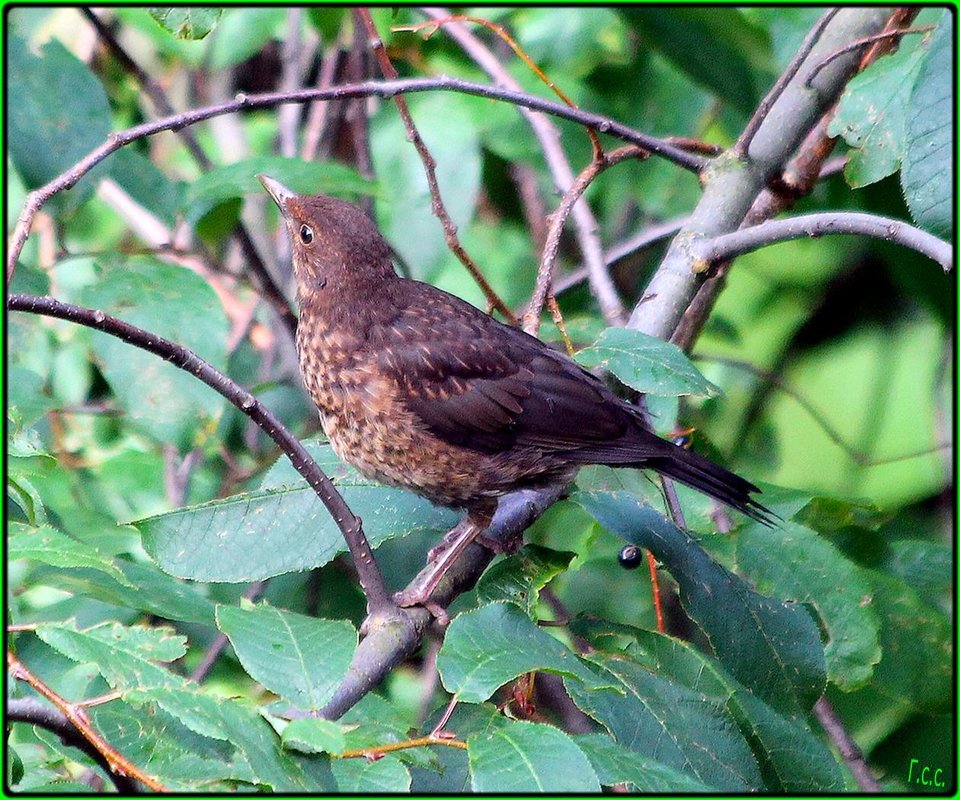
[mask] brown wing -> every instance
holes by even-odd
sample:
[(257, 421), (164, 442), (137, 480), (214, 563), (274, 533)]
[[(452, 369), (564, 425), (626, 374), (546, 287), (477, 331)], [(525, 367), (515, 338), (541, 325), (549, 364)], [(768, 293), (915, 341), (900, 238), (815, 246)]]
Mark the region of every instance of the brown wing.
[(501, 452), (521, 445), (561, 451), (618, 440), (638, 422), (602, 382), (569, 359), (515, 328), (500, 324), (480, 311), (442, 294), (431, 307), (405, 308), (386, 329), (373, 333), (369, 344), (378, 351), (379, 367), (397, 381), (405, 404), (432, 433), (451, 443), (486, 452)]

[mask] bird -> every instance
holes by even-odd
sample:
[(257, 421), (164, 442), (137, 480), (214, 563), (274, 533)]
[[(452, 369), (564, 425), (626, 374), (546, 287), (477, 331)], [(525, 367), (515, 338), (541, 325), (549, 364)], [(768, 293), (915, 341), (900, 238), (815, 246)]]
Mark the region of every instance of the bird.
[(411, 490), (438, 505), (466, 510), (463, 521), (446, 536), (445, 557), (436, 559), (438, 573), (398, 599), (402, 606), (423, 603), (457, 555), (489, 525), (500, 497), (513, 491), (570, 484), (580, 467), (593, 464), (651, 469), (700, 491), (754, 519), (769, 524), (770, 512), (751, 496), (760, 491), (755, 485), (700, 455), (655, 435), (637, 406), (619, 398), (605, 382), (565, 355), (516, 327), (501, 322), (467, 302), (429, 284), (400, 276), (395, 272), (391, 248), (369, 216), (349, 202), (326, 195), (299, 195), (267, 175), (256, 175), (278, 207), (289, 239), (299, 312), (296, 343), (303, 383), (318, 410), (327, 439), (337, 456), (374, 481)]

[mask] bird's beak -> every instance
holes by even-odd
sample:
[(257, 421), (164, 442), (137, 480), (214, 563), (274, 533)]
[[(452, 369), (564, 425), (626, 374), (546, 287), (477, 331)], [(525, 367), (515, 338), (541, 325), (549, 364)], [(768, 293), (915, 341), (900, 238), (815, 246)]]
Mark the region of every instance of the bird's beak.
[(286, 187), (278, 181), (263, 174), (257, 174), (256, 176), (277, 204), (283, 216), (287, 215), (286, 201), (291, 198), (296, 196), (296, 193)]

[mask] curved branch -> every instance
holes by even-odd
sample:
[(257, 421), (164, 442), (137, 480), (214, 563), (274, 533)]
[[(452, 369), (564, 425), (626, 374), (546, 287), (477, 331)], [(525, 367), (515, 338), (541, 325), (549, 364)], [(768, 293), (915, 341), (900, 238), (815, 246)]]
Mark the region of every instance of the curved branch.
[(338, 100), (369, 96), (390, 97), (400, 94), (441, 90), (500, 100), (547, 113), (590, 127), (630, 143), (636, 144), (691, 171), (700, 172), (708, 161), (702, 157), (685, 151), (661, 139), (642, 133), (602, 115), (568, 107), (564, 104), (513, 90), (446, 77), (364, 82), (325, 88), (306, 89), (293, 92), (278, 92), (253, 95), (240, 94), (232, 101), (196, 109), (144, 123), (109, 135), (106, 142), (94, 149), (72, 167), (46, 184), (29, 193), (10, 240), (6, 269), (9, 282), (37, 211), (55, 194), (72, 186), (90, 170), (114, 152), (134, 141), (167, 130), (176, 130), (217, 116), (248, 110), (268, 108), (287, 103), (304, 103), (317, 100)]
[(951, 245), (926, 232), (903, 221), (865, 213), (847, 212), (824, 212), (797, 216), (786, 219), (768, 221), (752, 227), (693, 242), (689, 246), (694, 271), (703, 272), (714, 262), (728, 259), (776, 243), (806, 237), (815, 238), (826, 235), (861, 235), (887, 240), (916, 251), (939, 263), (946, 273), (953, 268), (953, 254)]
[(99, 311), (63, 302), (51, 297), (14, 294), (7, 298), (8, 309), (55, 317), (96, 329), (116, 337), (127, 343), (160, 356), (174, 365), (192, 374), (219, 393), (250, 418), (267, 433), (288, 457), (296, 470), (306, 479), (330, 513), (345, 539), (359, 576), (371, 612), (393, 605), (382, 575), (373, 557), (371, 549), (363, 532), (360, 518), (354, 515), (334, 485), (298, 441), (271, 412), (250, 393), (188, 349)]
[(113, 771), (104, 755), (77, 730), (63, 713), (32, 698), (7, 699), (5, 719), (9, 722), (20, 722), (38, 726), (58, 735), (65, 744), (75, 747), (90, 756), (111, 780), (119, 793), (133, 794), (140, 792), (140, 784), (131, 777)]

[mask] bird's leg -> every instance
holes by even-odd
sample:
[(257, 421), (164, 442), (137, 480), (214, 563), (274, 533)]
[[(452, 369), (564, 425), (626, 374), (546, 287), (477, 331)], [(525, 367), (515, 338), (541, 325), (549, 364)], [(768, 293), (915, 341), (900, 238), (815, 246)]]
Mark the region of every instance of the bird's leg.
[(441, 543), (429, 551), (427, 565), (406, 588), (394, 595), (395, 602), (402, 607), (417, 605), (423, 605), (430, 608), (429, 599), (447, 572), (464, 550), (481, 535), (490, 523), (491, 514), (471, 512), (456, 526), (445, 535)]

